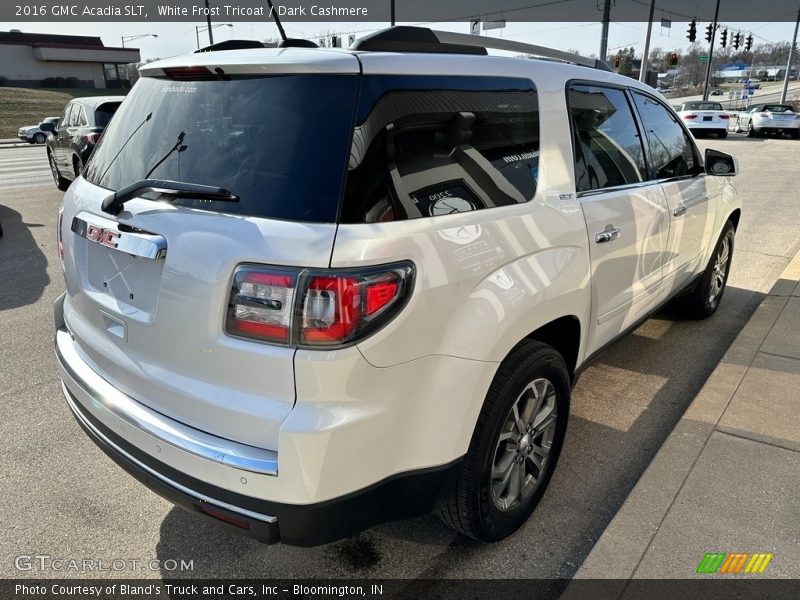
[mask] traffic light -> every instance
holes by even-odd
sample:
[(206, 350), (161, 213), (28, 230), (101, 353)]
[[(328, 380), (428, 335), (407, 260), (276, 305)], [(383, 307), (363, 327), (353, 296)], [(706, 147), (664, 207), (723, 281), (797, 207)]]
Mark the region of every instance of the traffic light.
[(670, 54), (669, 61), (669, 65), (672, 66), (676, 66), (678, 62), (678, 55), (675, 51)]
[(720, 43), (721, 47), (726, 47), (728, 34), (728, 30), (726, 29), (724, 30), (723, 30), (721, 34)]
[(687, 31), (687, 38), (691, 43), (695, 42), (696, 38), (696, 20), (693, 19), (691, 22)]
[(738, 49), (740, 45), (741, 34), (738, 32), (732, 36), (732, 44), (734, 49)]
[(711, 43), (713, 34), (714, 28), (713, 24), (709, 24), (706, 28), (706, 34), (705, 39), (706, 37), (707, 42)]
[(614, 58), (614, 66), (615, 68), (619, 68), (620, 66), (621, 58), (619, 55)]
[(753, 38), (752, 34), (749, 34), (745, 40), (745, 49), (746, 51), (750, 51), (752, 47), (753, 42)]

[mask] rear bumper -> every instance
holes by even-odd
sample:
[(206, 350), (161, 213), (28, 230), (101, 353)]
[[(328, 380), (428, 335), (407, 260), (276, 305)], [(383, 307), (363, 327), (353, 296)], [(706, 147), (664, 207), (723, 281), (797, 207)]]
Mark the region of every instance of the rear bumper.
[[(179, 506), (266, 543), (282, 542), (303, 546), (313, 546), (344, 538), (380, 523), (426, 514), (440, 507), (452, 490), (460, 470), (461, 458), (428, 468), (408, 468), (365, 487), (346, 487), (336, 496), (315, 502), (298, 504), (285, 501), (300, 479), (318, 487), (321, 483), (311, 478), (311, 468), (302, 458), (321, 456), (327, 466), (321, 470), (326, 479), (346, 480), (353, 472), (354, 461), (331, 441), (349, 438), (348, 448), (363, 454), (369, 440), (354, 441), (354, 433), (346, 429), (332, 437), (329, 430), (308, 438), (300, 449), (290, 443), (278, 475), (278, 453), (234, 443), (188, 427), (148, 408), (122, 393), (97, 373), (84, 361), (79, 348), (64, 325), (61, 303), (57, 302), (55, 350), (67, 404), (77, 421), (95, 443), (120, 466), (154, 491)], [(319, 448), (318, 439), (323, 439), (328, 446)]]

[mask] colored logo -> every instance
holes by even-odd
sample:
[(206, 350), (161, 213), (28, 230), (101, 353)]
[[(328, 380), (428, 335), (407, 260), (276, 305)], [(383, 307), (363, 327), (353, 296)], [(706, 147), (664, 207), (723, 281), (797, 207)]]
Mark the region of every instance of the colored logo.
[(718, 552), (714, 553), (707, 553), (697, 568), (696, 573), (711, 574), (715, 573), (724, 574), (738, 574), (763, 573), (773, 557), (773, 553), (731, 553)]

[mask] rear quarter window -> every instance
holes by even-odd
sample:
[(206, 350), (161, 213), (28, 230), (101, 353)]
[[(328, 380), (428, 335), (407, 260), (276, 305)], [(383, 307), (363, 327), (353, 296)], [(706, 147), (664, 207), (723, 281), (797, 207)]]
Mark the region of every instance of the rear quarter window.
[(438, 216), (528, 202), (535, 196), (539, 164), (539, 114), (536, 90), (530, 80), (500, 78), (412, 77), (365, 76), (358, 108), (359, 119), (354, 128), (341, 219), (345, 223), (369, 223)]

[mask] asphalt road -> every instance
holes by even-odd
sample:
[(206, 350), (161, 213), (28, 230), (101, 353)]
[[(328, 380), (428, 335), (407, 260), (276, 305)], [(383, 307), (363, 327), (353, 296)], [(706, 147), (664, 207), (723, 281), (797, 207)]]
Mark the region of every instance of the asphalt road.
[[(313, 549), (259, 545), (176, 509), (125, 474), (85, 437), (63, 403), (53, 357), (51, 304), (64, 287), (53, 230), (61, 195), (46, 179), (46, 167), (37, 155), (43, 148), (0, 149), (0, 218), (6, 233), (0, 240), (0, 486), (0, 515), (0, 577), (79, 574), (15, 570), (14, 556), (37, 553), (60, 558), (137, 560), (140, 568), (101, 576), (386, 577), (460, 578), (465, 577), (568, 577), (573, 574), (762, 297), (800, 246), (800, 212), (797, 208), (800, 141), (752, 139), (733, 134), (726, 139), (700, 142), (738, 155), (741, 172), (735, 182), (745, 201), (727, 292), (716, 315), (704, 322), (684, 322), (662, 313), (605, 352), (583, 375), (574, 392), (571, 420), (561, 461), (544, 499), (523, 529), (500, 544), (482, 545), (456, 535), (433, 516), (380, 526), (355, 538)], [(193, 561), (193, 570), (181, 573), (141, 566), (152, 559)]]

